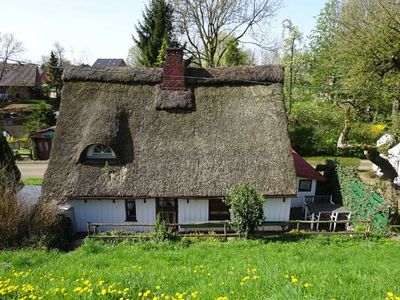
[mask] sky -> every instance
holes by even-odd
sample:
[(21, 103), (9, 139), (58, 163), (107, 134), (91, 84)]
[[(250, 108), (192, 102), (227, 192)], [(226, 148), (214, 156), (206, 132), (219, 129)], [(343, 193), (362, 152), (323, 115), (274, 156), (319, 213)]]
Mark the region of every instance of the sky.
[[(13, 33), (23, 44), (25, 51), (20, 58), (28, 61), (40, 63), (42, 55), (48, 55), (53, 48), (54, 42), (58, 41), (65, 49), (67, 58), (77, 63), (83, 62), (91, 64), (98, 58), (126, 58), (129, 49), (133, 44), (132, 35), (135, 31), (134, 27), (142, 18), (142, 12), (149, 0), (21, 0), (0, 0), (0, 11), (2, 12), (0, 20), (0, 32)], [(282, 29), (281, 23), (285, 19), (290, 18), (303, 34), (309, 34), (315, 24), (315, 18), (323, 7), (326, 0), (283, 0), (283, 6), (278, 12), (272, 24), (271, 32), (273, 36), (280, 37)]]

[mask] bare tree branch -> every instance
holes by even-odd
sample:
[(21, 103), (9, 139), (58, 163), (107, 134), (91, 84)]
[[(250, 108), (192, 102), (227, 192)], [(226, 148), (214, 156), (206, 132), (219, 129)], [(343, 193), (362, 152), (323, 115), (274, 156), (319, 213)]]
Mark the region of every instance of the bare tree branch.
[[(246, 36), (253, 38), (255, 44), (261, 45), (265, 40), (265, 35), (262, 29), (266, 29), (271, 18), (280, 6), (282, 0), (175, 0), (174, 4), (179, 27), (184, 35), (184, 39), (188, 44), (187, 51), (196, 53), (196, 58), (200, 58), (200, 63), (209, 66), (219, 66), (227, 47), (227, 41), (232, 40), (237, 41)], [(264, 38), (254, 39), (255, 35), (263, 36)]]
[(0, 31), (0, 58), (2, 61), (2, 63), (0, 71), (0, 81), (3, 77), (6, 69), (6, 66), (8, 59), (12, 58), (25, 51), (22, 45), (22, 42), (18, 41), (13, 34), (9, 33), (1, 33)]

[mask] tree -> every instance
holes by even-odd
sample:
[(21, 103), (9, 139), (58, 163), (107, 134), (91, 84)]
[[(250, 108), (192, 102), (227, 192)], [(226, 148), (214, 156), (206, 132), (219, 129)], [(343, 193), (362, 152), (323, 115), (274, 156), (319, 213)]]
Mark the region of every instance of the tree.
[(53, 126), (56, 124), (56, 119), (53, 111), (51, 106), (47, 104), (43, 103), (39, 103), (32, 106), (31, 110), (31, 114), (27, 120), (25, 124), (26, 127), (28, 132), (33, 132), (48, 128), (48, 127)]
[(22, 42), (18, 41), (13, 34), (9, 33), (1, 33), (0, 31), (0, 59), (2, 63), (0, 70), (0, 81), (3, 77), (4, 73), (6, 69), (6, 65), (8, 60), (20, 54), (24, 51), (24, 49), (22, 45)]
[(232, 38), (232, 39), (228, 40), (227, 45), (227, 49), (225, 53), (222, 65), (227, 66), (231, 66), (248, 65), (252, 64), (252, 59), (248, 53), (243, 50), (239, 48), (239, 44), (238, 40), (236, 40)]
[[(394, 142), (398, 142), (400, 138), (399, 108), (400, 98), (400, 29), (400, 5), (394, 0), (364, 1), (358, 0), (349, 0), (343, 4), (339, 20), (338, 45), (342, 59), (345, 63), (340, 71), (343, 75), (342, 83), (349, 91), (353, 97), (348, 101), (340, 103), (347, 118), (337, 144), (340, 149), (349, 149), (360, 148), (364, 150), (368, 159), (380, 167), (383, 173), (383, 178), (392, 182), (399, 175), (390, 163), (380, 155), (383, 149), (377, 149), (375, 145), (365, 144), (356, 145), (348, 142), (352, 126), (351, 118), (349, 117), (351, 107), (360, 112), (360, 107), (367, 105), (373, 109), (379, 110), (386, 115), (391, 113), (391, 126), (390, 130), (395, 136)], [(359, 85), (369, 90), (358, 90)], [(392, 107), (390, 112), (390, 103)]]
[(241, 236), (248, 238), (250, 233), (254, 233), (258, 226), (262, 225), (263, 217), (263, 207), (265, 200), (262, 194), (258, 192), (255, 188), (248, 183), (243, 183), (233, 188), (229, 193), (225, 201), (230, 208), (230, 210), (233, 214), (234, 219), (232, 224)]
[[(5, 179), (11, 178), (15, 183), (19, 182), (21, 174), (15, 162), (15, 156), (12, 150), (9, 146), (5, 137), (0, 133), (0, 183), (7, 182)], [(6, 187), (0, 186), (0, 192)]]
[(62, 68), (59, 60), (53, 51), (51, 51), (48, 62), (47, 62), (46, 66), (47, 72), (49, 76), (49, 87), (55, 89), (57, 97), (59, 100), (63, 83), (62, 82), (62, 76), (63, 70)]
[(287, 111), (290, 116), (291, 111), (293, 92), (293, 87), (295, 80), (296, 73), (295, 68), (295, 58), (298, 54), (298, 50), (296, 49), (297, 43), (301, 41), (302, 36), (297, 26), (294, 26), (291, 20), (285, 19), (282, 24), (285, 32), (287, 30), (287, 36), (285, 40), (284, 51), (284, 57), (283, 59), (287, 68), (285, 68), (287, 74), (286, 74), (285, 78), (289, 78), (286, 80), (287, 96)]
[(259, 46), (266, 47), (265, 42), (268, 36), (267, 31), (268, 23), (279, 7), (281, 2), (280, 0), (174, 0), (174, 7), (177, 15), (176, 20), (180, 31), (186, 44), (186, 49), (193, 58), (195, 63), (201, 66), (205, 65), (210, 67), (221, 66), (224, 55), (228, 48), (230, 38), (233, 42), (241, 40), (245, 36), (251, 38), (253, 43)]
[(310, 48), (311, 48), (312, 57), (310, 69), (310, 74), (312, 78), (312, 83), (319, 88), (326, 88), (331, 89), (336, 82), (338, 75), (337, 69), (339, 64), (338, 60), (337, 45), (338, 20), (339, 14), (340, 0), (329, 0), (325, 5), (319, 16), (317, 17), (316, 28), (312, 31), (311, 36)]
[(162, 65), (165, 59), (165, 54), (162, 52), (169, 46), (173, 44), (173, 6), (165, 0), (151, 0), (150, 6), (145, 8), (143, 15), (143, 21), (139, 25), (135, 27), (138, 38), (133, 37), (135, 44), (140, 50), (140, 55), (138, 58), (138, 62), (142, 65), (148, 67), (153, 67)]

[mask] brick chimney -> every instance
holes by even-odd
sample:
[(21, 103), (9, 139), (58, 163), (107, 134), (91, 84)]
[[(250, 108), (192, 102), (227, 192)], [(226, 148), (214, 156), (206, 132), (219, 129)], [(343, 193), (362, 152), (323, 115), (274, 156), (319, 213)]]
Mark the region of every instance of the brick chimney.
[(161, 89), (166, 90), (186, 90), (185, 75), (185, 69), (183, 59), (183, 49), (179, 48), (170, 48), (166, 50), (166, 59), (164, 65), (163, 72), (163, 76), (162, 80)]

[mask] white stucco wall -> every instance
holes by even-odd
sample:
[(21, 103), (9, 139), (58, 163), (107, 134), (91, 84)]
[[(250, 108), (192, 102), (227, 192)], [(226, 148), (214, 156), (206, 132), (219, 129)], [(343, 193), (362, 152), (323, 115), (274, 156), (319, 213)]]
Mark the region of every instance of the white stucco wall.
[[(264, 221), (270, 222), (289, 221), (290, 216), (291, 198), (267, 198), (265, 202), (263, 207), (264, 215)], [(281, 231), (283, 227), (279, 226), (263, 226), (259, 228), (259, 230), (272, 231)]]
[(316, 189), (317, 181), (313, 179), (312, 182), (311, 190), (309, 191), (299, 191), (299, 184), (300, 180), (308, 180), (310, 179), (299, 177), (297, 177), (296, 180), (297, 197), (291, 199), (291, 207), (303, 207), (304, 199), (305, 196), (314, 196), (316, 191)]
[(178, 199), (178, 223), (185, 223), (204, 222), (208, 222), (209, 210), (209, 201), (205, 199), (200, 200), (186, 199)]
[[(87, 232), (87, 222), (98, 223), (126, 223), (125, 200), (102, 200), (71, 200), (67, 202), (65, 206), (72, 207), (74, 212), (76, 229), (77, 232)], [(178, 223), (185, 223), (208, 222), (209, 212), (209, 201), (203, 199), (199, 200), (193, 199), (178, 199)], [(122, 229), (126, 230), (145, 231), (149, 231), (153, 229), (152, 227), (146, 227), (134, 226), (135, 223), (140, 224), (154, 224), (156, 217), (156, 204), (155, 199), (146, 199), (146, 203), (142, 198), (136, 201), (136, 210), (137, 222), (130, 222), (133, 226), (111, 227), (103, 227), (99, 228), (100, 231)], [(265, 221), (289, 221), (291, 199), (277, 198), (266, 198), (264, 205), (264, 215)], [(281, 227), (269, 227), (259, 229), (268, 230), (281, 230)], [(220, 230), (218, 229), (208, 228), (206, 230)]]
[[(74, 208), (76, 227), (77, 232), (87, 232), (87, 222), (97, 223), (126, 223), (125, 200), (87, 200), (87, 203), (83, 200), (70, 200), (65, 204)], [(156, 216), (156, 210), (155, 199), (146, 199), (146, 204), (143, 199), (140, 199), (136, 201), (136, 208), (137, 222), (130, 222), (128, 223), (147, 224), (154, 224)], [(132, 229), (139, 231), (147, 231), (152, 230), (152, 227), (140, 227), (136, 226), (128, 227), (123, 226), (119, 228), (113, 227), (108, 228), (106, 227), (99, 228), (99, 230)]]

